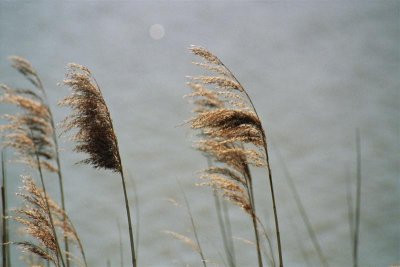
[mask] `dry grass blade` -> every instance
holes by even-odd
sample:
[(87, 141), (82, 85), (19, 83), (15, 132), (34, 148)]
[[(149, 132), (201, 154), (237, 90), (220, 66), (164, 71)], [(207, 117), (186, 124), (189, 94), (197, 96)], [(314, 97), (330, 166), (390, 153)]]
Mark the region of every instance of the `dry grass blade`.
[(190, 238), (184, 235), (180, 234), (176, 232), (165, 230), (164, 233), (173, 237), (178, 240), (182, 241), (183, 243), (187, 245), (194, 251), (198, 253), (200, 252), (198, 245)]

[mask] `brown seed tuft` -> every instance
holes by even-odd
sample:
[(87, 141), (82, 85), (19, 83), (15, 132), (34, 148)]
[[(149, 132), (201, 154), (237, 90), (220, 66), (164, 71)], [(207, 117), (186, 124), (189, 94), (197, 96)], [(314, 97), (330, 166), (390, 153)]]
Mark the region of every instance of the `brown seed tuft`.
[(91, 164), (96, 168), (110, 169), (117, 172), (121, 172), (122, 170), (118, 148), (118, 145), (109, 111), (97, 83), (89, 70), (85, 67), (78, 64), (69, 64), (66, 79), (62, 82), (72, 89), (71, 95), (58, 102), (60, 106), (69, 106), (72, 110), (72, 114), (62, 122), (62, 127), (65, 132), (75, 128), (79, 131), (71, 138), (78, 143), (74, 151), (86, 153), (90, 156), (81, 163)]

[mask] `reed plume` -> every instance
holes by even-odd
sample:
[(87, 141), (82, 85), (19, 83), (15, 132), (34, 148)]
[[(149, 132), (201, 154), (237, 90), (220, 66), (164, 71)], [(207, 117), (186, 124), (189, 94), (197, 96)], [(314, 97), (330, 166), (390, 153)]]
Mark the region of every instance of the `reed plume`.
[(70, 252), (60, 251), (57, 241), (57, 232), (54, 230), (53, 225), (63, 236), (69, 236), (69, 240), (73, 241), (78, 245), (85, 266), (87, 266), (83, 247), (79, 237), (71, 221), (63, 209), (40, 188), (38, 187), (30, 176), (23, 176), (23, 186), (21, 192), (16, 194), (23, 199), (24, 207), (15, 210), (15, 216), (11, 218), (24, 226), (24, 231), (38, 242), (25, 241), (12, 243), (19, 246), (25, 251), (38, 256), (53, 263), (57, 266), (61, 266), (58, 258), (62, 258), (64, 253), (66, 258), (71, 258)]
[(280, 266), (283, 266), (282, 260), (279, 228), (272, 182), (272, 176), (269, 162), (266, 136), (261, 121), (247, 92), (233, 74), (222, 62), (218, 57), (202, 47), (192, 46), (190, 49), (193, 54), (200, 57), (202, 61), (193, 63), (213, 74), (209, 75), (191, 77), (188, 86), (194, 91), (188, 95), (194, 99), (196, 116), (189, 121), (192, 129), (201, 131), (202, 139), (195, 144), (196, 148), (215, 161), (221, 163), (219, 167), (212, 167), (205, 170), (201, 178), (208, 180), (202, 185), (210, 185), (216, 188), (228, 199), (239, 206), (251, 216), (253, 223), (256, 240), (258, 261), (258, 266), (263, 266), (261, 254), (257, 223), (258, 219), (256, 214), (250, 165), (258, 167), (267, 167), (273, 205), (279, 252)]
[(121, 176), (128, 222), (131, 249), (132, 265), (136, 267), (136, 260), (132, 227), (130, 212), (126, 189), (125, 181), (117, 139), (115, 134), (111, 117), (107, 106), (97, 83), (89, 69), (81, 65), (70, 63), (68, 67), (66, 78), (63, 83), (71, 88), (71, 94), (59, 102), (59, 106), (67, 106), (71, 108), (72, 112), (62, 123), (63, 133), (76, 128), (77, 131), (72, 138), (77, 144), (74, 150), (77, 152), (82, 152), (88, 155), (87, 159), (81, 161), (81, 163), (89, 164), (97, 168), (107, 169), (120, 173)]
[(25, 95), (18, 94), (18, 90), (0, 84), (0, 88), (4, 90), (4, 94), (0, 98), (0, 102), (12, 104), (23, 110), (23, 114), (10, 115), (6, 114), (1, 117), (9, 122), (0, 126), (0, 131), (4, 132), (4, 146), (13, 148), (16, 152), (18, 161), (25, 163), (37, 169), (36, 152), (39, 154), (41, 164), (50, 171), (57, 172), (57, 167), (54, 166), (52, 162), (55, 156), (54, 147), (54, 143), (51, 137), (53, 129), (49, 121), (49, 113), (46, 105), (42, 102)]
[[(29, 127), (34, 130), (32, 134), (37, 130), (49, 140), (52, 140), (52, 145), (51, 149), (52, 153), (52, 157), (45, 161), (40, 161), (40, 166), (51, 172), (57, 173), (58, 176), (62, 209), (66, 211), (65, 203), (65, 199), (63, 185), (63, 178), (61, 168), (58, 143), (53, 116), (49, 106), (46, 91), (42, 82), (37, 72), (30, 62), (26, 59), (18, 56), (10, 56), (9, 59), (13, 68), (20, 72), (24, 77), (34, 85), (36, 91), (29, 89), (13, 89), (14, 94), (21, 97), (28, 104), (30, 102), (26, 100), (36, 101), (46, 112), (47, 117), (45, 121), (41, 120), (39, 116), (33, 117), (31, 116), (25, 124), (29, 124)], [(24, 161), (36, 169), (39, 169), (38, 162), (33, 157), (28, 157)], [(66, 251), (69, 252), (68, 239), (64, 237), (64, 243)], [(13, 120), (24, 124), (24, 119), (19, 116)], [(41, 151), (40, 147), (37, 146), (39, 155)], [(69, 267), (69, 261), (67, 258), (67, 267)], [(56, 166), (51, 162), (55, 160)]]

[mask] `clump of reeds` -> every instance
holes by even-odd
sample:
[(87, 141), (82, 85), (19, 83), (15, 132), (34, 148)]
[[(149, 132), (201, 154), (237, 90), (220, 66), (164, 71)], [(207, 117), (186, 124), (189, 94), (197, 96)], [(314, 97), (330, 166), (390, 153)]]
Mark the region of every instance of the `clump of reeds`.
[[(76, 243), (81, 253), (84, 266), (87, 266), (83, 247), (79, 237), (71, 221), (63, 209), (40, 188), (38, 187), (30, 176), (23, 176), (23, 184), (22, 191), (16, 194), (23, 199), (24, 207), (15, 210), (16, 215), (11, 218), (24, 226), (24, 232), (38, 242), (28, 241), (12, 242), (20, 247), (25, 251), (38, 256), (43, 259), (51, 262), (58, 266), (64, 265), (59, 260), (65, 257), (77, 261), (79, 260), (69, 252), (64, 251), (59, 248), (57, 238), (57, 232), (59, 232), (64, 236), (68, 236), (70, 240)], [(80, 265), (83, 264), (76, 262)]]
[(241, 208), (251, 216), (255, 233), (258, 261), (259, 266), (263, 267), (258, 229), (258, 220), (255, 209), (252, 176), (250, 170), (250, 165), (258, 167), (267, 167), (273, 206), (278, 246), (280, 266), (283, 267), (279, 228), (272, 181), (272, 175), (268, 155), (266, 136), (259, 117), (247, 92), (233, 74), (222, 62), (218, 57), (202, 47), (192, 46), (190, 49), (192, 53), (200, 57), (203, 61), (193, 63), (212, 73), (211, 75), (190, 77), (188, 85), (193, 91), (189, 96), (194, 98), (196, 116), (190, 120), (191, 129), (201, 130), (201, 140), (197, 142), (195, 146), (208, 157), (221, 165), (208, 168), (203, 173), (202, 178), (208, 180), (202, 185), (210, 185), (219, 190), (222, 195)]
[(120, 173), (122, 181), (126, 209), (128, 222), (131, 248), (132, 265), (136, 267), (136, 259), (131, 219), (129, 205), (126, 190), (125, 180), (122, 165), (117, 138), (115, 134), (111, 117), (107, 106), (97, 83), (89, 69), (79, 64), (69, 64), (65, 80), (63, 81), (64, 85), (69, 86), (72, 90), (71, 94), (59, 102), (59, 106), (67, 106), (71, 108), (72, 112), (62, 123), (62, 127), (65, 133), (75, 128), (78, 130), (71, 139), (77, 143), (74, 151), (86, 153), (88, 158), (80, 162), (93, 165), (96, 168), (108, 169)]
[[(4, 95), (0, 98), (0, 102), (13, 104), (22, 109), (25, 113), (14, 115), (4, 115), (3, 117), (9, 121), (9, 124), (1, 126), (0, 130), (8, 132), (4, 136), (4, 146), (14, 148), (17, 154), (18, 161), (21, 161), (37, 169), (39, 173), (42, 187), (46, 194), (46, 191), (42, 169), (46, 168), (51, 171), (56, 168), (51, 165), (51, 161), (54, 157), (52, 140), (49, 138), (51, 127), (49, 121), (50, 116), (46, 105), (41, 100), (40, 96), (31, 90), (21, 90), (11, 88), (5, 85), (0, 86), (5, 91)], [(61, 251), (55, 231), (55, 227), (52, 220), (52, 215), (48, 214), (54, 234), (58, 251)], [(64, 266), (63, 258), (61, 257), (62, 266)]]
[[(37, 72), (32, 65), (27, 59), (17, 56), (9, 57), (12, 66), (17, 70), (29, 81), (34, 85), (35, 90), (29, 89), (11, 88), (5, 85), (1, 85), (5, 93), (1, 100), (16, 105), (24, 111), (24, 114), (6, 115), (3, 117), (8, 120), (9, 124), (2, 127), (2, 129), (10, 130), (11, 134), (6, 135), (6, 145), (10, 146), (16, 149), (19, 154), (17, 160), (28, 164), (36, 169), (43, 168), (58, 174), (62, 209), (65, 210), (65, 201), (58, 144), (53, 115), (49, 106), (45, 88)], [(69, 251), (67, 238), (63, 238), (66, 251)], [(67, 258), (67, 267), (69, 266), (69, 261)], [(37, 153), (39, 160), (35, 159)]]

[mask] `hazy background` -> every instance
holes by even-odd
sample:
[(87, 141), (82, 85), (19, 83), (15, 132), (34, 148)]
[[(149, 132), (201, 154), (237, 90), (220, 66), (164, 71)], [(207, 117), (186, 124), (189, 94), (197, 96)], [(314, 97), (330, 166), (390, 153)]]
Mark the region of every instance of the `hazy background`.
[[(112, 115), (119, 140), (124, 166), (135, 181), (139, 199), (140, 219), (139, 266), (202, 266), (198, 254), (160, 231), (171, 230), (192, 236), (188, 217), (185, 209), (172, 206), (166, 198), (183, 199), (176, 180), (181, 182), (189, 199), (206, 257), (219, 266), (223, 265), (217, 251), (223, 252), (211, 191), (207, 188), (195, 187), (199, 170), (206, 167), (206, 160), (190, 146), (194, 136), (187, 127), (178, 125), (191, 116), (191, 106), (181, 97), (190, 91), (185, 87), (186, 75), (200, 74), (201, 70), (189, 64), (194, 59), (186, 49), (191, 43), (205, 46), (219, 56), (234, 72), (252, 97), (266, 129), (268, 138), (272, 139), (271, 157), (286, 266), (316, 266), (320, 265), (295, 205), (276, 154), (276, 146), (280, 150), (294, 179), (330, 266), (349, 266), (351, 262), (351, 248), (347, 215), (346, 192), (346, 178), (350, 177), (355, 186), (355, 129), (360, 128), (362, 151), (362, 201), (359, 256), (361, 266), (389, 266), (400, 261), (399, 139), (400, 119), (399, 73), (400, 5), (399, 1), (352, 2), (342, 1), (328, 2), (174, 1), (72, 1), (55, 3), (51, 1), (0, 1), (0, 81), (14, 86), (30, 86), (8, 65), (7, 56), (16, 54), (28, 58), (37, 69), (46, 87), (56, 120), (61, 121), (69, 111), (56, 106), (57, 101), (68, 93), (68, 88), (55, 86), (63, 79), (66, 63), (73, 62), (83, 64), (92, 70), (102, 89)], [(114, 266), (120, 266), (117, 220), (121, 223), (124, 253), (124, 266), (129, 266), (129, 243), (120, 177), (108, 171), (95, 171), (91, 167), (73, 165), (84, 156), (71, 152), (73, 144), (64, 138), (61, 143), (67, 209), (81, 236), (91, 266), (105, 266), (108, 258)], [(272, 212), (265, 170), (254, 170), (259, 212), (267, 221), (268, 228), (273, 229)], [(249, 219), (239, 208), (231, 206), (234, 237), (254, 240)], [(256, 266), (256, 257), (254, 247), (237, 240), (236, 245), (239, 266)], [(11, 206), (16, 207), (14, 192), (21, 184), (19, 176), (24, 171), (16, 166), (9, 166)], [(53, 196), (58, 197), (57, 179), (49, 176), (48, 181)], [(302, 249), (309, 255), (309, 265), (302, 256)], [(133, 201), (133, 184), (129, 181), (129, 192)], [(15, 260), (20, 256), (18, 250), (12, 249)], [(0, 107), (1, 112), (12, 112), (9, 107)], [(13, 240), (22, 239), (14, 233)]]

